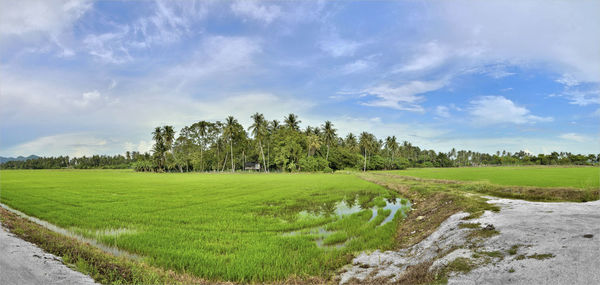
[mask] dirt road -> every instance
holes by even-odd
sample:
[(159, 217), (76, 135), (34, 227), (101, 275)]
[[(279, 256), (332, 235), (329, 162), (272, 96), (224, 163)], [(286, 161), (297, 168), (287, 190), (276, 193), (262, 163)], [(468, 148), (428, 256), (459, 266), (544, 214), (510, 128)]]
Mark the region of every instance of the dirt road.
[(7, 231), (4, 227), (0, 226), (0, 284), (96, 284), (92, 278), (79, 272), (72, 270), (61, 262), (59, 258), (51, 254), (46, 253), (41, 249), (34, 245), (21, 239), (16, 237)]

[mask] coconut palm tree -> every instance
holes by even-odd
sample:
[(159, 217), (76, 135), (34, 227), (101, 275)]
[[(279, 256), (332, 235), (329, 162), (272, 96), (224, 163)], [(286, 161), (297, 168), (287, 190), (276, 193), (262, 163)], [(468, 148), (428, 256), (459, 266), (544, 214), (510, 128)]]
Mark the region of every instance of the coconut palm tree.
[(287, 127), (297, 131), (299, 131), (299, 123), (301, 123), (301, 122), (298, 118), (298, 116), (292, 113), (290, 113), (284, 120), (284, 122)]
[(371, 141), (371, 137), (372, 135), (366, 132), (362, 132), (360, 135), (359, 142), (359, 147), (361, 148), (364, 155), (364, 158), (363, 171), (366, 171), (367, 157), (367, 152), (371, 146), (372, 145)]
[(327, 146), (326, 160), (328, 161), (328, 157), (330, 148), (330, 144), (335, 141), (336, 137), (336, 130), (337, 129), (333, 128), (333, 125), (330, 121), (326, 121), (324, 125), (322, 127), (323, 131), (323, 135), (325, 143)]
[(229, 138), (230, 147), (231, 159), (232, 172), (236, 171), (235, 170), (234, 160), (233, 149), (232, 144), (233, 146), (233, 138), (235, 131), (235, 127), (238, 123), (238, 121), (232, 116), (228, 116), (225, 121), (225, 125), (223, 131), (223, 135), (228, 138)]
[(357, 141), (356, 137), (353, 133), (349, 133), (346, 137), (344, 141), (345, 146), (350, 150), (353, 151), (355, 151), (358, 144)]
[(167, 151), (171, 151), (173, 144), (175, 136), (175, 132), (173, 128), (173, 126), (165, 125), (167, 126), (163, 126), (163, 134), (162, 134), (164, 139), (166, 150)]
[(156, 157), (159, 171), (160, 170), (162, 170), (162, 166), (164, 165), (164, 159), (165, 145), (163, 137), (163, 132), (161, 127), (156, 127), (154, 131), (152, 133), (155, 143), (153, 147), (154, 156)]
[(307, 153), (307, 157), (314, 155), (315, 151), (320, 148), (321, 144), (321, 142), (318, 136), (313, 134), (309, 134), (306, 138), (308, 151)]
[(266, 166), (266, 162), (263, 149), (262, 142), (267, 134), (267, 130), (268, 124), (263, 115), (258, 112), (251, 116), (252, 120), (253, 118), (253, 123), (248, 130), (251, 130), (253, 137), (258, 141), (261, 154), (263, 162), (263, 167), (265, 172), (267, 172)]
[(385, 143), (385, 147), (387, 148), (391, 155), (391, 164), (393, 164), (394, 159), (394, 155), (398, 147), (398, 144), (395, 136), (388, 136), (386, 139)]

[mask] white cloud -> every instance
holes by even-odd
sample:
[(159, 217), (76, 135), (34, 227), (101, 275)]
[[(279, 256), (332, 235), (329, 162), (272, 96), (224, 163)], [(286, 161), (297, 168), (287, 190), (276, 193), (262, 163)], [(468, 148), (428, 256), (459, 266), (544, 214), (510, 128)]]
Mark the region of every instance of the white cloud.
[(482, 1), (478, 2), (468, 1), (439, 2), (430, 10), (439, 21), (429, 36), (453, 50), (476, 48), (481, 52), (472, 58), (474, 64), (499, 61), (524, 66), (538, 65), (562, 74), (570, 74), (576, 81), (600, 82), (600, 52), (600, 35), (598, 31), (600, 20), (596, 11), (600, 10), (600, 1), (549, 1), (535, 0), (514, 2), (508, 1)]
[(508, 123), (517, 124), (526, 124), (538, 122), (549, 122), (554, 119), (551, 117), (543, 117), (532, 115), (528, 109), (517, 105), (512, 101), (502, 96), (484, 96), (470, 102), (471, 105), (469, 113), (473, 116), (473, 120), (476, 124), (485, 125)]
[(60, 155), (79, 156), (105, 153), (114, 153), (111, 148), (114, 147), (114, 143), (107, 139), (95, 136), (90, 133), (68, 133), (66, 134), (62, 134), (40, 137), (24, 143), (8, 148), (3, 152), (18, 155), (27, 155), (34, 154), (44, 156), (56, 156)]
[(357, 41), (343, 39), (335, 32), (330, 32), (326, 34), (325, 38), (321, 40), (318, 44), (319, 48), (323, 51), (334, 57), (341, 57), (354, 56), (355, 52), (364, 44)]
[(129, 44), (133, 47), (137, 47), (142, 48), (151, 46), (155, 44), (159, 45), (172, 43), (178, 41), (186, 34), (193, 32), (192, 25), (196, 22), (203, 19), (207, 13), (207, 5), (211, 4), (209, 2), (187, 1), (164, 1), (160, 0), (155, 2), (154, 10), (152, 15), (138, 19), (131, 25), (132, 40)]
[(136, 151), (140, 153), (143, 153), (150, 152), (153, 146), (153, 141), (149, 140), (141, 140), (137, 143), (125, 142), (123, 146), (123, 152), (132, 151)]
[(365, 105), (370, 106), (387, 107), (399, 110), (422, 112), (425, 110), (418, 103), (424, 100), (424, 97), (418, 95), (437, 90), (441, 88), (445, 85), (445, 81), (439, 80), (441, 81), (412, 81), (397, 87), (392, 87), (387, 84), (383, 84), (361, 90), (362, 91), (356, 92), (365, 96), (372, 96), (377, 99), (363, 103)]
[(561, 77), (556, 80), (556, 82), (560, 83), (568, 87), (571, 87), (579, 85), (580, 83), (575, 77), (570, 74), (563, 74)]
[(375, 65), (372, 61), (363, 59), (360, 59), (346, 64), (342, 66), (340, 70), (342, 74), (349, 74), (358, 73), (366, 71), (370, 69)]
[(85, 13), (91, 9), (92, 5), (91, 1), (85, 0), (69, 0), (47, 1), (42, 0), (22, 1), (12, 1), (2, 0), (0, 3), (0, 35), (3, 47), (13, 46), (21, 52), (34, 53), (54, 53), (59, 57), (69, 57), (75, 55), (75, 50), (70, 47), (72, 27)]
[(579, 134), (573, 133), (566, 133), (559, 135), (559, 137), (560, 138), (567, 140), (578, 142), (585, 142), (589, 140), (589, 139), (587, 136)]
[(10, 1), (2, 0), (0, 4), (0, 36), (18, 36), (22, 37), (34, 34), (44, 34), (52, 37), (56, 37), (67, 29), (86, 12), (91, 8), (91, 1), (64, 0), (58, 1), (46, 1), (42, 0), (22, 1)]
[(402, 65), (395, 67), (393, 72), (415, 72), (427, 70), (436, 68), (442, 65), (446, 60), (449, 56), (449, 52), (445, 48), (440, 46), (437, 42), (433, 41), (417, 48), (418, 52), (413, 57), (410, 61)]
[(120, 25), (113, 23), (109, 25), (114, 27), (111, 31), (98, 34), (89, 34), (83, 39), (83, 43), (89, 54), (101, 61), (108, 63), (119, 64), (128, 62), (134, 59), (131, 55), (131, 50), (136, 50), (149, 48), (155, 45), (165, 45), (180, 41), (184, 36), (200, 32), (191, 28), (193, 24), (203, 19), (207, 12), (207, 8), (203, 5), (208, 3), (192, 1), (154, 1), (152, 13), (148, 16), (135, 19), (129, 24)]
[(600, 104), (600, 89), (596, 90), (582, 91), (577, 90), (564, 92), (561, 96), (567, 97), (570, 101), (570, 105), (571, 104), (582, 106), (585, 106), (593, 104)]
[(445, 106), (437, 106), (435, 110), (436, 115), (442, 118), (449, 118), (450, 116), (449, 108)]
[(244, 37), (235, 37), (213, 36), (205, 38), (200, 47), (193, 57), (185, 63), (176, 66), (169, 71), (167, 80), (174, 80), (179, 81), (179, 88), (189, 82), (193, 83), (200, 79), (218, 78), (222, 79), (234, 76), (239, 76), (245, 72), (254, 72), (259, 68), (255, 66), (254, 57), (262, 52), (262, 48), (258, 40)]
[(128, 48), (125, 41), (129, 35), (129, 26), (121, 26), (119, 31), (106, 33), (98, 35), (88, 35), (83, 39), (83, 43), (88, 50), (89, 54), (105, 62), (118, 64), (127, 62), (133, 59), (129, 52)]
[(256, 20), (264, 22), (267, 24), (282, 16), (282, 12), (280, 7), (275, 5), (261, 5), (260, 1), (247, 0), (242, 1), (237, 1), (231, 4), (231, 9), (233, 13), (239, 16)]

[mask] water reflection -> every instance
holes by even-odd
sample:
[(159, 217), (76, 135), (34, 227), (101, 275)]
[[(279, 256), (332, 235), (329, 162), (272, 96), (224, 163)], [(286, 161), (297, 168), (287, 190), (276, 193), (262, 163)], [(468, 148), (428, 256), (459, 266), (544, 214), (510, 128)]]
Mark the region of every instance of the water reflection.
[[(314, 219), (335, 216), (337, 220), (364, 211), (371, 211), (371, 216), (366, 223), (370, 223), (377, 219), (376, 227), (382, 226), (393, 220), (400, 211), (400, 216), (405, 217), (411, 206), (410, 201), (400, 198), (393, 197), (387, 198), (381, 198), (370, 195), (354, 195), (346, 198), (340, 201), (326, 203), (301, 211), (297, 214), (296, 218), (301, 219)], [(325, 225), (288, 232), (283, 234), (285, 236), (298, 236), (300, 235), (313, 236), (315, 243), (322, 248), (340, 248), (345, 246), (351, 238), (341, 243), (330, 245), (325, 245), (323, 240), (337, 231), (331, 231), (326, 229), (328, 224)], [(380, 213), (386, 215), (377, 220)]]

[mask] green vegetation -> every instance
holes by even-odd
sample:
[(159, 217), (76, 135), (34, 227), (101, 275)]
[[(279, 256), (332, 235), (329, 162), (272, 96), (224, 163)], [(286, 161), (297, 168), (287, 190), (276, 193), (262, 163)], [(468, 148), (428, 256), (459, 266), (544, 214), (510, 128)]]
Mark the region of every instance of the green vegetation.
[(472, 228), (470, 229), (480, 228), (480, 223), (461, 223), (460, 225), (459, 223), (459, 228)]
[(471, 271), (476, 265), (473, 260), (469, 259), (470, 258), (459, 257), (450, 262), (446, 268), (447, 273), (448, 272), (456, 272), (467, 273)]
[(223, 121), (210, 122), (203, 120), (184, 127), (177, 134), (172, 126), (167, 125), (156, 127), (152, 133), (154, 143), (151, 153), (126, 152), (125, 156), (119, 155), (114, 156), (96, 155), (89, 157), (71, 158), (64, 156), (32, 159), (25, 161), (11, 161), (0, 164), (1, 169), (116, 168), (132, 168), (138, 171), (171, 172), (183, 172), (230, 171), (243, 170), (249, 165), (252, 170), (294, 172), (298, 171), (313, 172), (328, 172), (345, 169), (365, 170), (396, 170), (411, 167), (439, 167), (509, 165), (597, 165), (600, 161), (600, 154), (574, 154), (566, 152), (534, 155), (524, 151), (512, 153), (504, 151), (493, 154), (453, 149), (447, 153), (419, 148), (406, 141), (400, 143), (394, 135), (379, 139), (373, 134), (364, 131), (358, 135), (350, 133), (343, 137), (338, 135), (333, 123), (326, 120), (322, 126), (308, 126), (304, 129), (299, 128), (301, 122), (296, 114), (290, 114), (284, 118), (283, 125), (277, 120), (268, 121), (263, 114), (256, 113), (251, 116), (252, 124), (246, 130), (234, 116), (229, 116)]
[(518, 250), (520, 246), (521, 245), (513, 245), (507, 252), (511, 255), (513, 255), (517, 254)]
[(534, 259), (541, 260), (552, 258), (556, 256), (555, 255), (550, 253), (542, 254), (536, 254), (530, 255), (526, 257), (528, 258)]
[[(312, 276), (327, 278), (338, 268), (347, 263), (354, 252), (374, 248), (389, 249), (394, 247), (394, 237), (400, 214), (391, 222), (378, 226), (384, 216), (380, 215), (369, 223), (372, 215), (370, 207), (385, 205), (383, 198), (395, 198), (391, 191), (350, 174), (204, 174), (182, 173), (160, 174), (112, 170), (27, 170), (23, 171), (3, 171), (0, 185), (2, 192), (1, 202), (21, 211), (82, 235), (144, 257), (144, 261), (151, 265), (186, 273), (210, 280), (255, 281), (285, 280), (291, 276), (305, 277)], [(339, 218), (334, 212), (339, 201), (367, 209)], [(295, 231), (310, 231), (315, 228), (318, 233), (290, 234)], [(316, 245), (320, 239), (323, 244), (322, 248)], [(390, 212), (379, 208), (378, 213)]]
[(471, 239), (482, 238), (488, 238), (499, 234), (499, 232), (497, 230), (489, 229), (482, 228), (482, 229), (475, 230), (469, 233), (467, 237)]
[(485, 182), (501, 185), (516, 186), (557, 187), (570, 187), (583, 189), (600, 188), (600, 167), (532, 167), (479, 167), (457, 168), (433, 168), (411, 169), (392, 172), (395, 174), (430, 179), (438, 179)]

